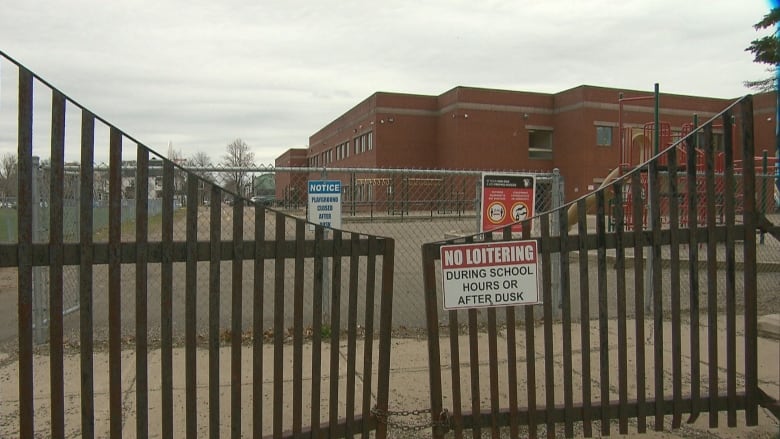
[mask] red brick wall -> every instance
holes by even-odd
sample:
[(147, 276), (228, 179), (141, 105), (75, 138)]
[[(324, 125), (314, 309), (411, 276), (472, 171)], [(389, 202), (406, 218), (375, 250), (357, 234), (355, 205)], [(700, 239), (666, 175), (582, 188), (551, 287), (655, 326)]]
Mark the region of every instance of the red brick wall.
[[(571, 200), (584, 194), (598, 179), (606, 176), (620, 161), (618, 122), (618, 89), (588, 86), (579, 86), (556, 94), (536, 93), (463, 87), (456, 87), (438, 96), (429, 96), (392, 93), (375, 93), (311, 136), (307, 156), (317, 155), (345, 141), (350, 141), (350, 155), (346, 159), (331, 161), (327, 167), (389, 167), (550, 171), (557, 166), (565, 178), (566, 199)], [(660, 120), (670, 123), (673, 131), (679, 131), (683, 124), (691, 122), (694, 114), (699, 114), (700, 125), (734, 100), (668, 94), (662, 94), (660, 100)], [(755, 118), (757, 156), (764, 147), (774, 152), (774, 94), (756, 95)], [(624, 98), (647, 96), (648, 100), (624, 102), (623, 123), (641, 133), (644, 124), (653, 120), (653, 91), (625, 90)], [(553, 129), (553, 160), (533, 159), (529, 157), (529, 133), (534, 130)], [(354, 137), (370, 130), (373, 134), (374, 150), (354, 155)], [(612, 146), (597, 146), (596, 125), (612, 126)], [(736, 159), (742, 154), (737, 150)]]

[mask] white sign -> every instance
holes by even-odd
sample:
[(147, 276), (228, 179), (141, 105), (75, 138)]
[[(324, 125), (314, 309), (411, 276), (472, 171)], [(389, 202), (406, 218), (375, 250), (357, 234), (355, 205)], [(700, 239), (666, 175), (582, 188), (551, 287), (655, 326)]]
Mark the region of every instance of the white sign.
[(310, 180), (307, 185), (308, 191), (308, 220), (309, 222), (332, 228), (341, 228), (341, 180)]
[(537, 304), (541, 302), (539, 292), (537, 242), (533, 240), (487, 243), (448, 245), (440, 248), (443, 302), (444, 310)]

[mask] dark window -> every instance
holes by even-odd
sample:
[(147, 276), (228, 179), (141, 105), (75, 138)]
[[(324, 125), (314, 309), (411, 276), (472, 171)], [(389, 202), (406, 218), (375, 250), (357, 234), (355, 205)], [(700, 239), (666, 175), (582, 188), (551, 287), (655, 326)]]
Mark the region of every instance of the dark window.
[(553, 156), (552, 131), (540, 130), (531, 130), (529, 133), (529, 159), (551, 160)]
[(598, 146), (612, 146), (612, 134), (613, 128), (609, 126), (596, 126), (596, 142)]

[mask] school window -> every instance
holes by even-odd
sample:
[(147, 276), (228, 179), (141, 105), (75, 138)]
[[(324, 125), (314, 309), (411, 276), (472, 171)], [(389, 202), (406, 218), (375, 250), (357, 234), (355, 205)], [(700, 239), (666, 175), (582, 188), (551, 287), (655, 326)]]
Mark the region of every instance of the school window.
[(373, 148), (373, 132), (372, 132), (367, 133), (368, 150), (371, 151)]
[(596, 142), (598, 146), (612, 146), (612, 135), (613, 127), (607, 126), (596, 126)]
[(552, 131), (542, 130), (529, 130), (529, 159), (550, 160), (553, 158)]

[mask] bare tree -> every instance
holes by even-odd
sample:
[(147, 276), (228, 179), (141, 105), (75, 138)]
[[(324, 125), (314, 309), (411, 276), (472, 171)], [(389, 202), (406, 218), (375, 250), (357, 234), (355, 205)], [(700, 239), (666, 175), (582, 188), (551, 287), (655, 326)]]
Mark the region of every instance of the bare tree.
[(248, 193), (247, 189), (250, 183), (250, 179), (246, 170), (240, 169), (254, 166), (254, 153), (250, 151), (249, 146), (242, 139), (238, 138), (226, 146), (226, 153), (223, 157), (222, 165), (234, 169), (228, 172), (228, 180), (226, 183), (227, 188), (241, 195), (245, 195)]
[(202, 152), (198, 152), (189, 157), (189, 162), (191, 166), (196, 167), (207, 167), (212, 165), (211, 158), (206, 153)]
[(12, 153), (5, 153), (0, 160), (0, 192), (2, 192), (1, 197), (17, 197), (17, 156)]
[[(190, 171), (205, 180), (214, 181), (213, 175), (207, 171), (196, 169), (198, 168), (209, 167), (213, 165), (211, 159), (205, 152), (197, 152), (189, 158), (189, 164), (191, 168), (197, 168)], [(208, 191), (205, 190), (205, 185), (203, 181), (200, 181), (198, 185), (198, 196), (200, 204), (204, 205), (208, 203)]]

